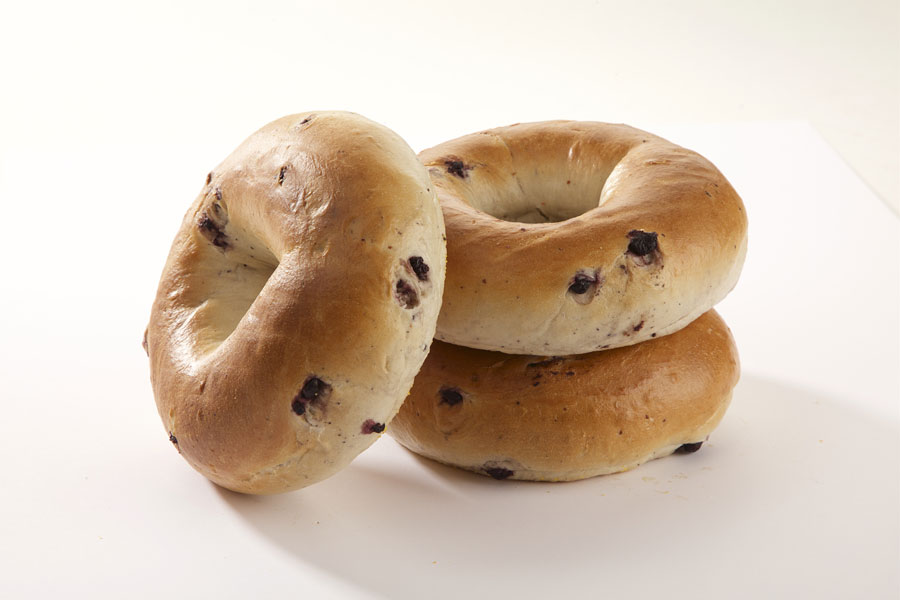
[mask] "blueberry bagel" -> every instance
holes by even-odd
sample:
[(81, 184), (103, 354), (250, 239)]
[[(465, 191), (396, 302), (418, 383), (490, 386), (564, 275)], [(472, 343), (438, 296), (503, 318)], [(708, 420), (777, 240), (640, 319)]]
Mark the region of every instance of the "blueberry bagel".
[(441, 302), (445, 263), (442, 216), (426, 171), (407, 144), (393, 132), (354, 113), (318, 112), (285, 117), (258, 130), (208, 176), (200, 195), (188, 211), (173, 244), (163, 272), (145, 336), (156, 403), (170, 441), (194, 468), (220, 486), (247, 493), (275, 493), (303, 487), (332, 475), (378, 438), (401, 404), (429, 350)]
[(676, 333), (631, 346), (568, 357), (544, 357), (511, 355), (435, 342), (406, 402), (387, 430), (401, 445), (427, 458), (492, 477), (544, 481), (568, 481), (627, 470), (652, 459), (677, 452), (695, 452), (724, 416), (739, 376), (738, 356), (730, 331), (715, 311), (709, 311)]
[(633, 344), (679, 330), (720, 301), (736, 284), (746, 252), (747, 222), (741, 199), (720, 172), (703, 157), (658, 137), (627, 126), (588, 122), (556, 121), (508, 126), (465, 136), (419, 153), (434, 183), (444, 213), (448, 242), (448, 267), (445, 296), (437, 333), (438, 339), (455, 344), (510, 353), (543, 354), (573, 354)]

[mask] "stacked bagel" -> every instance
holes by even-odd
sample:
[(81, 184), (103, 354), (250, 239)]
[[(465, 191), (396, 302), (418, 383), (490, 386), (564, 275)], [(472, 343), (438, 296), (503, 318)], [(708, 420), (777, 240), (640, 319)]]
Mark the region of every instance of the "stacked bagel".
[(746, 253), (747, 223), (741, 199), (715, 167), (699, 155), (650, 134), (622, 125), (557, 121), (514, 125), (469, 135), (421, 152), (443, 208), (448, 244), (447, 278), (435, 343), (389, 432), (400, 444), (425, 457), (500, 479), (563, 481), (626, 470), (674, 451), (695, 452), (723, 417), (739, 375), (738, 356), (729, 329), (711, 308), (735, 286)]
[(304, 487), (338, 472), (386, 430), (408, 449), (430, 458), (499, 479), (569, 480), (622, 470), (677, 450), (695, 451), (723, 416), (739, 374), (737, 355), (729, 330), (711, 308), (735, 285), (746, 249), (746, 220), (740, 198), (713, 165), (695, 153), (627, 126), (594, 123), (552, 122), (498, 128), (451, 141), (416, 155), (397, 134), (358, 115), (324, 111), (284, 117), (258, 130), (207, 176), (200, 194), (186, 214), (166, 262), (144, 339), (157, 407), (170, 442), (194, 468), (219, 485), (244, 493), (276, 493)]

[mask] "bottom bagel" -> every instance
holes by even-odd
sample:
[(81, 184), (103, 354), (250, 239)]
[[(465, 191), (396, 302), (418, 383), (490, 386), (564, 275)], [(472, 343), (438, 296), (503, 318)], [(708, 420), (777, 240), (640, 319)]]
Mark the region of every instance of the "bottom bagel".
[(564, 357), (543, 357), (512, 355), (457, 346), (435, 341), (410, 393), (388, 429), (390, 435), (409, 450), (436, 461), (500, 479), (569, 481), (623, 471), (677, 451), (694, 452), (723, 418), (739, 376), (738, 354), (730, 331), (716, 311), (710, 310), (685, 328), (673, 334), (622, 348)]

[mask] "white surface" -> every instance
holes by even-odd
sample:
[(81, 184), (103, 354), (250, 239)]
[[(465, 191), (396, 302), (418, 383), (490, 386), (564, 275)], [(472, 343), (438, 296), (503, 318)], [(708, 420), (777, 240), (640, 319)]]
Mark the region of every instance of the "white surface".
[[(895, 2), (771, 4), (672, 3), (672, 7), (579, 2), (568, 5), (460, 3), (320, 7), (271, 2), (244, 9), (162, 2), (150, 8), (87, 2), (75, 6), (19, 3), (0, 7), (0, 109), (0, 250), (6, 259), (0, 283), (0, 451), (7, 469), (0, 499), (0, 597), (255, 596), (454, 598), (599, 596), (897, 598), (900, 545), (898, 274), (898, 221), (815, 132), (821, 131), (871, 184), (897, 178), (897, 6)], [(307, 490), (272, 498), (249, 498), (221, 491), (193, 472), (171, 447), (155, 411), (140, 340), (163, 261), (183, 213), (212, 167), (255, 128), (281, 114), (315, 108), (350, 108), (389, 125), (418, 149), (473, 130), (521, 120), (563, 117), (631, 122), (701, 152), (718, 165), (745, 199), (751, 226), (749, 258), (737, 290), (718, 307), (737, 337), (745, 373), (723, 425), (698, 454), (663, 459), (628, 473), (571, 484), (497, 482), (420, 461), (385, 437), (341, 474)]]
[(115, 143), (204, 139), (221, 145), (224, 152), (266, 120), (307, 109), (351, 109), (400, 129), (415, 148), (425, 136), (435, 142), (475, 130), (513, 122), (557, 118), (587, 119), (645, 125), (649, 122), (707, 122), (796, 119), (808, 120), (896, 211), (900, 204), (900, 4), (895, 0), (752, 0), (653, 0), (634, 2), (603, 0), (455, 0), (451, 2), (332, 0), (325, 2), (262, 0), (251, 3), (169, 0), (150, 3), (86, 0), (79, 2), (0, 2), (0, 64), (3, 68), (0, 133), (10, 144), (55, 143), (61, 139), (87, 139)]
[(102, 436), (102, 441), (124, 445), (112, 460), (100, 450), (75, 452), (53, 488), (32, 480), (15, 507), (19, 521), (4, 539), (5, 596), (18, 599), (25, 590), (55, 597), (91, 591), (93, 597), (115, 598), (123, 588), (140, 597), (273, 597), (288, 594), (304, 597), (473, 598), (559, 598), (582, 597), (674, 598), (894, 598), (897, 585), (896, 492), (886, 469), (896, 468), (896, 458), (883, 458), (896, 444), (896, 430), (826, 397), (750, 375), (741, 383), (732, 412), (708, 446), (695, 455), (662, 459), (628, 473), (564, 485), (496, 482), (417, 459), (386, 438), (339, 475), (299, 493), (266, 498), (242, 496), (218, 489), (187, 469), (160, 434)]

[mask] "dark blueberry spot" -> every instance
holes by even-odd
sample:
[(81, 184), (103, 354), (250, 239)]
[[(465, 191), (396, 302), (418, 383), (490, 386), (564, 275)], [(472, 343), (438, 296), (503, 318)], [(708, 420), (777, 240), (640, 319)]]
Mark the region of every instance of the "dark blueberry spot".
[(361, 429), (361, 433), (365, 434), (378, 433), (382, 433), (385, 429), (385, 423), (379, 423), (371, 419), (367, 419), (362, 425)]
[(460, 389), (453, 387), (443, 387), (438, 391), (441, 399), (439, 404), (446, 404), (450, 406), (455, 406), (459, 404), (463, 401), (463, 396)]
[(629, 242), (627, 252), (637, 256), (645, 256), (658, 250), (658, 234), (655, 232), (646, 232), (639, 230), (633, 230), (628, 233)]
[(418, 256), (409, 257), (409, 263), (417, 277), (421, 281), (427, 281), (428, 279), (429, 266), (425, 263), (423, 258)]
[(395, 287), (395, 296), (403, 308), (410, 309), (414, 308), (419, 305), (418, 295), (414, 287), (407, 281), (399, 279)]
[(634, 326), (633, 327), (633, 331), (637, 332), (638, 331), (642, 329), (644, 325), (644, 321), (643, 320)]
[(220, 188), (217, 187), (215, 190), (215, 196), (218, 201), (221, 201), (222, 199), (222, 193), (220, 189)]
[(467, 178), (467, 172), (472, 168), (466, 165), (460, 160), (445, 160), (444, 163), (449, 173), (458, 177), (463, 178)]
[(693, 453), (699, 450), (703, 443), (702, 441), (700, 442), (682, 444), (675, 452), (681, 454), (686, 454)]
[(502, 480), (507, 478), (513, 475), (514, 471), (508, 469), (503, 467), (485, 467), (485, 471), (488, 475), (497, 480)]
[(321, 408), (327, 398), (330, 394), (332, 387), (317, 377), (311, 375), (304, 383), (301, 389), (294, 398), (291, 404), (292, 411), (298, 415), (306, 414), (308, 405), (312, 405)]
[(657, 332), (656, 334), (655, 332), (651, 334), (651, 338), (655, 338), (657, 336)]
[(300, 398), (310, 401), (317, 399), (328, 394), (331, 390), (331, 386), (320, 379), (316, 377), (309, 377), (300, 392)]
[(278, 178), (278, 185), (282, 185), (284, 180), (286, 169), (287, 171), (287, 165), (281, 167)]
[(596, 278), (583, 273), (578, 273), (571, 281), (568, 289), (571, 293), (580, 295), (585, 293), (597, 282)]
[(216, 246), (226, 250), (230, 248), (230, 244), (225, 233), (221, 230), (219, 225), (210, 218), (208, 214), (204, 211), (199, 219), (198, 226), (202, 235), (210, 242)]
[(178, 444), (178, 441), (176, 437), (173, 433), (170, 432), (169, 437), (169, 441), (172, 443), (176, 445)]
[(527, 364), (525, 368), (530, 368), (546, 366), (554, 364), (563, 360), (563, 357), (555, 356), (543, 360)]

